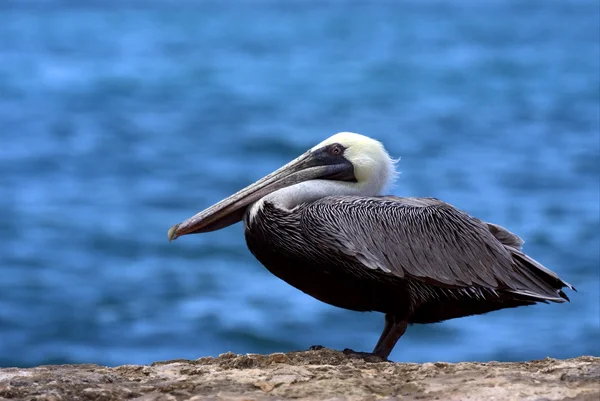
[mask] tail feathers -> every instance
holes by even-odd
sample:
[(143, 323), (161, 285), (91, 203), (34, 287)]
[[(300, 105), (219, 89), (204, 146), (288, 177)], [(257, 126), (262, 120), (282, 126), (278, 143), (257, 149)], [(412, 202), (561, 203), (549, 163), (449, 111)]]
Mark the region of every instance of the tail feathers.
[(516, 295), (520, 295), (530, 299), (535, 300), (535, 302), (548, 303), (548, 302), (563, 303), (571, 300), (569, 298), (562, 290), (558, 290), (555, 292), (559, 295), (557, 296), (542, 295), (533, 291), (523, 290), (509, 290), (509, 292)]
[(516, 249), (511, 250), (518, 269), (526, 279), (527, 283), (526, 288), (521, 288), (510, 290), (509, 292), (516, 294), (525, 296), (540, 301), (561, 302), (570, 301), (569, 297), (561, 289), (566, 287), (572, 290), (577, 291), (574, 287), (560, 278), (557, 274), (543, 266), (543, 265)]
[(522, 252), (522, 247), (524, 242), (520, 237), (501, 226), (493, 223), (486, 222), (488, 228), (493, 235), (511, 252), (516, 263), (516, 267), (522, 275), (524, 280), (519, 280), (526, 289), (518, 289), (510, 290), (509, 292), (537, 300), (541, 302), (545, 301), (560, 302), (570, 301), (569, 297), (560, 289), (566, 287), (574, 291), (578, 291), (573, 286), (563, 280), (555, 273)]

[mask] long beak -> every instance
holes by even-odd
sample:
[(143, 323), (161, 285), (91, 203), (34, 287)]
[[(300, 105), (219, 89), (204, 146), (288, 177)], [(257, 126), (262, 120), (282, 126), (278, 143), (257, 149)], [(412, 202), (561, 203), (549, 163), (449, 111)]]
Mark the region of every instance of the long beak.
[(179, 224), (172, 226), (167, 234), (170, 241), (187, 234), (208, 232), (224, 228), (241, 220), (248, 206), (274, 191), (305, 181), (313, 179), (338, 176), (348, 169), (348, 163), (344, 158), (342, 163), (339, 159), (332, 163), (319, 152), (309, 151), (279, 169), (256, 182)]

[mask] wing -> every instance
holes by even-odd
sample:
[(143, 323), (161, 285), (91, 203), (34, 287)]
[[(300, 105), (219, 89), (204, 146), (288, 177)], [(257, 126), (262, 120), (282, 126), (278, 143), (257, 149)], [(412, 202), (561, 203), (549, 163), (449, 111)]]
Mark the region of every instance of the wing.
[(566, 286), (572, 288), (555, 274), (521, 252), (522, 239), (502, 227), (476, 219), (446, 203), (432, 198), (403, 198), (387, 196), (383, 197), (327, 197), (307, 205), (302, 214), (302, 226), (320, 246), (358, 262), (368, 269), (377, 269), (401, 278), (410, 278), (436, 285), (455, 288), (480, 287), (496, 290), (503, 290), (543, 300), (562, 301), (568, 298), (560, 289)]

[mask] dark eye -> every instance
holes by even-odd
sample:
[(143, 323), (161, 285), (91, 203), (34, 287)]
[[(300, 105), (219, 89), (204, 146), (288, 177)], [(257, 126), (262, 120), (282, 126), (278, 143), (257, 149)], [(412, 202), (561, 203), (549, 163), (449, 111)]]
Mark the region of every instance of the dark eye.
[(330, 154), (334, 156), (339, 156), (343, 154), (344, 150), (344, 149), (341, 145), (337, 144), (334, 144), (330, 147), (329, 152)]

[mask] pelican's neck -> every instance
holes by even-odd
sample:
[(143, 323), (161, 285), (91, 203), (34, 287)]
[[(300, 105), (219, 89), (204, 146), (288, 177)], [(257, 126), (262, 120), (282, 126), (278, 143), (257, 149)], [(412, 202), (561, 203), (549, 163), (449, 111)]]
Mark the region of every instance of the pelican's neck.
[(287, 210), (291, 210), (301, 204), (315, 201), (328, 196), (351, 196), (355, 195), (370, 196), (379, 195), (379, 189), (372, 186), (352, 182), (328, 180), (310, 180), (280, 189), (262, 198), (253, 204), (248, 210), (249, 216), (249, 220), (252, 221), (255, 215), (265, 202), (271, 203), (280, 209)]

